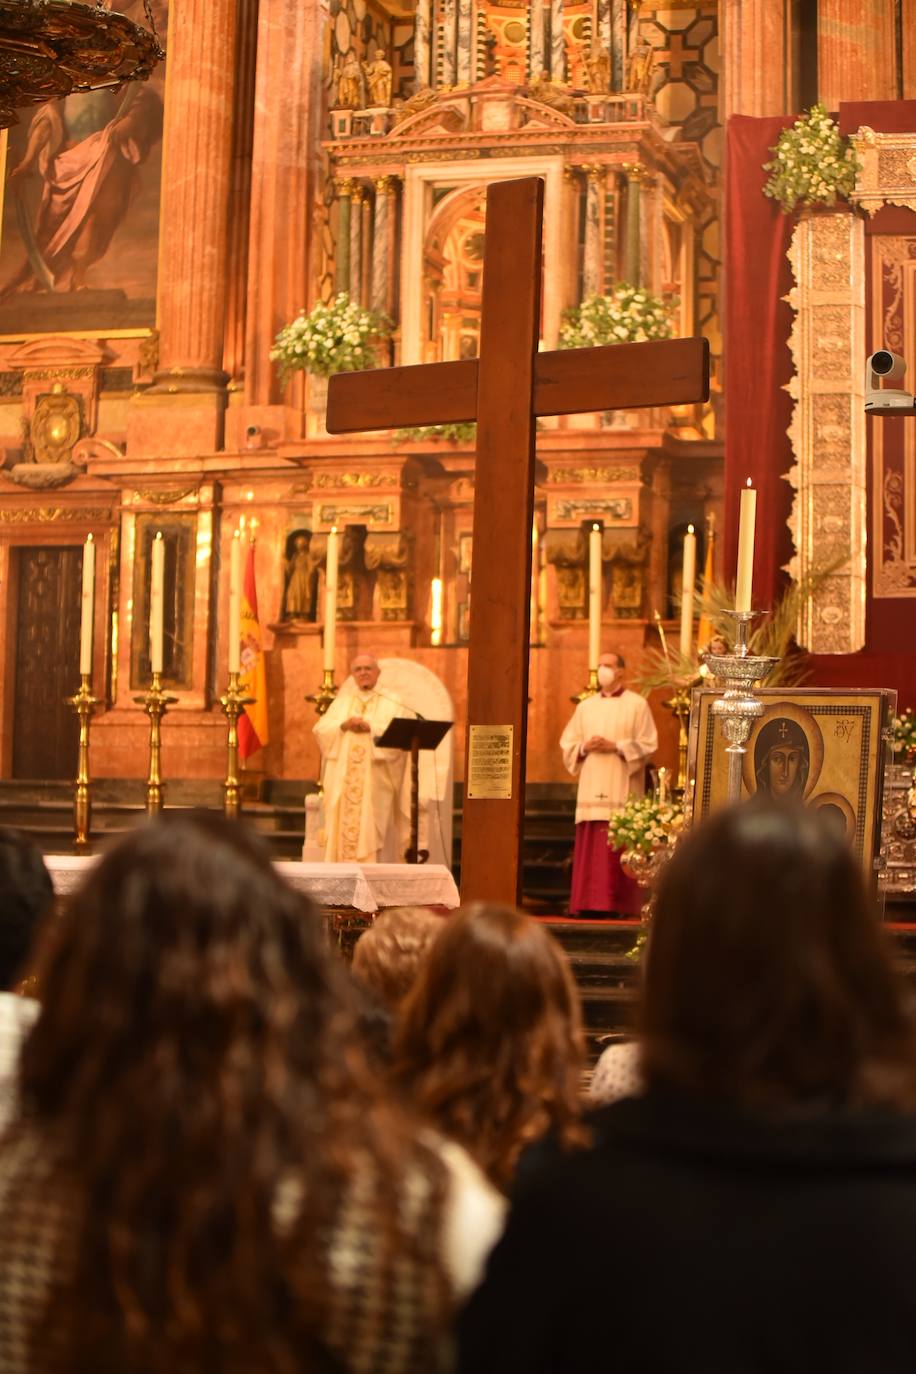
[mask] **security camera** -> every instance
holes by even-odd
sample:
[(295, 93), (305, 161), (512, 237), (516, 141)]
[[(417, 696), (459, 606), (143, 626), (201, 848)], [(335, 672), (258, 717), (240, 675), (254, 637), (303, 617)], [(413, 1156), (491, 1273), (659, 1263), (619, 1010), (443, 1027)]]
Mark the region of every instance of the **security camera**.
[(262, 443), (262, 432), (260, 426), (253, 424), (249, 424), (246, 429), (246, 445), (248, 449), (256, 449), (261, 447)]
[(900, 383), (905, 375), (906, 365), (904, 358), (887, 349), (879, 349), (866, 358), (865, 407), (866, 413), (887, 414), (916, 413), (916, 397), (901, 389), (899, 385), (882, 387), (882, 383)]

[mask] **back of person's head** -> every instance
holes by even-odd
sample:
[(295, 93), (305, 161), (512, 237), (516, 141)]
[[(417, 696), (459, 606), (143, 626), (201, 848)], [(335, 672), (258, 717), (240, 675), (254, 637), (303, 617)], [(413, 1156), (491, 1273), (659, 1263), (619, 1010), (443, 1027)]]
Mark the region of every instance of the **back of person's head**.
[(52, 906), (54, 895), (53, 884), (40, 849), (28, 836), (14, 829), (2, 827), (0, 831), (0, 991), (11, 991), (24, 975), (35, 935), (40, 923)]
[[(179, 1369), (276, 1370), (320, 1363), (321, 1322), (335, 1298), (325, 1244), (355, 1173), (369, 1180), (361, 1206), (376, 1238), (361, 1251), (375, 1282), (387, 1283), (400, 1235), (395, 1178), (411, 1150), (407, 1131), (373, 1083), (360, 1054), (345, 980), (328, 949), (319, 913), (278, 876), (264, 843), (244, 825), (211, 813), (166, 815), (131, 834), (99, 862), (46, 939), (40, 965), (45, 1010), (23, 1049), (20, 1082), (22, 1114), (5, 1146), (12, 1151), (20, 1140), (52, 1145), (58, 1196), (73, 1200), (60, 1228), (69, 1270), (51, 1300), (55, 1318), (35, 1327), (42, 1370), (118, 1369), (156, 1374)], [(40, 1173), (0, 1210), (0, 1271), (27, 1244), (36, 1209), (50, 1191)], [(434, 1279), (438, 1271), (434, 1254), (423, 1255)]]
[(417, 974), (433, 940), (441, 931), (445, 920), (424, 907), (399, 907), (382, 911), (369, 929), (365, 931), (356, 944), (353, 957), (353, 971), (357, 978), (386, 1009), (395, 1012), (415, 982)]
[(464, 1144), (496, 1184), (507, 1186), (522, 1148), (552, 1129), (562, 1147), (580, 1142), (580, 1085), (582, 1050), (578, 995), (564, 954), (543, 926), (509, 907), (475, 903), (445, 920), (404, 1003), (394, 1048), (395, 1076), (424, 1116), (444, 1132)]
[(846, 844), (809, 810), (755, 801), (717, 814), (683, 838), (660, 881), (646, 961), (641, 1007), (642, 1063), (648, 1085), (749, 1106), (788, 1107), (814, 1104), (916, 1106), (916, 1041), (907, 999), (894, 969), (858, 863)]

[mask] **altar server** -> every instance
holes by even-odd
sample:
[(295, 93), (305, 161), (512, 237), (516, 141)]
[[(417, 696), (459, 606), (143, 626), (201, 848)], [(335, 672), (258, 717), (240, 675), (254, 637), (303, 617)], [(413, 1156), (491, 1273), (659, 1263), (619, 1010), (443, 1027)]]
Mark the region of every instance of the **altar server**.
[(570, 910), (571, 915), (638, 915), (642, 902), (639, 886), (622, 872), (618, 853), (607, 844), (607, 824), (613, 812), (620, 809), (629, 797), (644, 794), (644, 763), (657, 747), (657, 731), (646, 700), (626, 687), (623, 678), (625, 663), (620, 653), (610, 652), (600, 656), (598, 668), (599, 692), (578, 704), (561, 737), (560, 745), (567, 770), (578, 778), (575, 842)]

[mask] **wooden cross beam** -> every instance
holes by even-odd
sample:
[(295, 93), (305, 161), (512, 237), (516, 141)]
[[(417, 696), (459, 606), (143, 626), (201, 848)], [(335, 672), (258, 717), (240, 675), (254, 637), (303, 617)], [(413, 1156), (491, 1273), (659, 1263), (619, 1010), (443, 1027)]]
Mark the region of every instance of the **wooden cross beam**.
[[(708, 344), (701, 338), (538, 353), (542, 259), (543, 180), (534, 177), (493, 183), (488, 189), (479, 359), (332, 375), (328, 393), (327, 430), (336, 433), (469, 421), (477, 424), (468, 689), (468, 749), (462, 831), (462, 899), (513, 902), (519, 901), (527, 731), (531, 552), (536, 416), (695, 402), (708, 398)], [(509, 773), (500, 780), (500, 751), (510, 734)], [(496, 734), (475, 727), (496, 727)]]

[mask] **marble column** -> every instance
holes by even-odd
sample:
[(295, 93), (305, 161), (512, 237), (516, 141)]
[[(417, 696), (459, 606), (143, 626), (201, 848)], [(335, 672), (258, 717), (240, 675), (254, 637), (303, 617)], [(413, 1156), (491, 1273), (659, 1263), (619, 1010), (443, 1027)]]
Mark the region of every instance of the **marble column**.
[(361, 303), (362, 291), (362, 207), (363, 193), (361, 187), (355, 182), (350, 193), (351, 204), (349, 254), (349, 293), (351, 300)]
[(599, 167), (589, 167), (587, 171), (587, 181), (585, 203), (585, 228), (583, 274), (583, 298), (599, 294), (602, 287), (602, 258), (600, 202), (604, 184), (604, 169)]
[(612, 0), (597, 0), (597, 6), (596, 25), (593, 42), (606, 48), (610, 54), (612, 50), (612, 33), (611, 12)]
[(456, 0), (442, 0), (442, 18), (440, 27), (441, 39), (440, 45), (441, 61), (441, 85), (448, 87), (455, 86), (457, 77), (456, 50), (457, 29), (456, 14)]
[(228, 212), (232, 185), (231, 166), (235, 97), (237, 0), (176, 0), (170, 23), (168, 80), (166, 86), (164, 139), (167, 150), (160, 205), (160, 253), (157, 302), (159, 329), (159, 367), (155, 380), (158, 391), (217, 392), (224, 387), (223, 357), (228, 247)]
[(389, 286), (392, 251), (393, 185), (391, 177), (383, 176), (374, 181), (375, 191), (372, 254), (371, 306), (374, 311), (389, 314)]
[(860, 0), (819, 0), (817, 22), (818, 98), (831, 110), (836, 110), (840, 101), (874, 101), (895, 99), (897, 91), (895, 64), (895, 0), (870, 0), (866, 5)]
[(550, 51), (550, 76), (552, 81), (561, 83), (565, 81), (566, 70), (565, 55), (565, 44), (563, 30), (563, 0), (551, 0)]
[(223, 367), (231, 379), (230, 390), (238, 389), (244, 370), (247, 305), (247, 279), (254, 117), (258, 0), (240, 0), (238, 14), (236, 82), (230, 200), (228, 219), (228, 280)]
[(545, 30), (543, 0), (531, 0), (530, 14), (529, 51), (529, 72), (532, 77), (548, 68), (545, 59)]
[(640, 164), (628, 164), (624, 168), (627, 179), (625, 259), (624, 270), (625, 280), (629, 283), (637, 286), (641, 284), (641, 209), (640, 205), (641, 185), (644, 169)]
[(611, 54), (611, 83), (613, 91), (620, 92), (624, 89), (628, 56), (627, 29), (627, 0), (611, 0), (610, 19), (611, 36), (608, 44)]
[(416, 85), (418, 89), (431, 85), (430, 60), (430, 0), (417, 0), (414, 31), (414, 57)]
[(731, 115), (768, 116), (783, 114), (791, 111), (790, 60), (788, 42), (790, 27), (790, 0), (720, 0), (719, 48), (723, 63), (720, 109), (723, 126)]
[(318, 199), (319, 160), (317, 155), (321, 106), (322, 5), (303, 5), (300, 0), (259, 0), (259, 22), (251, 209), (246, 350), (245, 405), (252, 409), (248, 422), (266, 424), (292, 437), (301, 421), (301, 378), (282, 388), (269, 354), (275, 334), (309, 303), (309, 257), (312, 227), (310, 208)]
[(473, 78), (472, 71), (473, 37), (473, 9), (472, 0), (458, 0), (457, 31), (457, 53), (456, 68), (457, 84), (464, 86), (471, 84)]
[(338, 293), (349, 292), (350, 282), (351, 192), (354, 185), (350, 179), (345, 179), (337, 183), (338, 201), (338, 217), (335, 264), (335, 286)]

